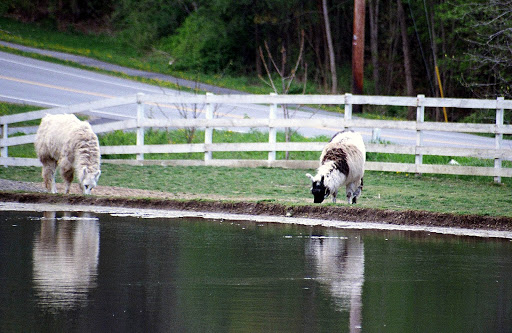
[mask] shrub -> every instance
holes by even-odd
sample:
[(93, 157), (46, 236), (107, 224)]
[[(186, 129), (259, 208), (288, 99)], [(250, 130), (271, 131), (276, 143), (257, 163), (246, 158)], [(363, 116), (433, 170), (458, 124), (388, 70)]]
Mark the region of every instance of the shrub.
[(216, 72), (224, 70), (229, 64), (233, 62), (233, 58), (229, 56), (229, 45), (227, 40), (225, 23), (218, 18), (201, 14), (203, 11), (197, 11), (187, 17), (181, 27), (177, 29), (177, 33), (171, 36), (161, 39), (159, 47), (162, 50), (169, 53), (174, 59), (173, 67), (179, 70), (190, 70), (208, 72)]

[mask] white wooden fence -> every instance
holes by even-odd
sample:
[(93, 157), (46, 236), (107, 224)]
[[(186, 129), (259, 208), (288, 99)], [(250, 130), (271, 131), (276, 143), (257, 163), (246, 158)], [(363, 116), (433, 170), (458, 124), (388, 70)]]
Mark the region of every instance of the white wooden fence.
[[(415, 97), (395, 97), (350, 95), (192, 95), (188, 96), (152, 95), (137, 94), (132, 96), (122, 97), (75, 105), (0, 117), (2, 136), (0, 140), (0, 164), (7, 166), (40, 166), (38, 159), (8, 157), (8, 147), (34, 142), (35, 134), (8, 137), (8, 127), (17, 122), (42, 118), (46, 114), (86, 112), (101, 115), (102, 112), (93, 110), (122, 105), (137, 104), (137, 117), (93, 126), (95, 133), (103, 133), (118, 130), (137, 130), (137, 144), (129, 146), (101, 146), (101, 155), (120, 154), (136, 154), (136, 160), (111, 160), (103, 159), (101, 163), (121, 163), (137, 165), (157, 164), (162, 165), (184, 165), (235, 166), (252, 167), (261, 166), (311, 169), (318, 167), (318, 161), (276, 160), (276, 151), (321, 151), (326, 142), (276, 142), (276, 128), (370, 128), (408, 130), (416, 131), (416, 145), (403, 145), (367, 143), (367, 152), (416, 155), (415, 163), (366, 162), (366, 170), (414, 173), (428, 173), (491, 176), (499, 183), (502, 177), (512, 177), (512, 168), (502, 168), (502, 160), (512, 160), (512, 149), (503, 147), (503, 134), (512, 134), (512, 125), (503, 125), (504, 110), (512, 108), (512, 101), (501, 98), (494, 100), (439, 98), (426, 98), (422, 95)], [(423, 131), (434, 131), (476, 133), (492, 133), (495, 137), (495, 149), (458, 148), (426, 146), (423, 141)], [(446, 107), (496, 110), (496, 124), (450, 123), (428, 122), (424, 121), (425, 107)], [(191, 128), (205, 128), (205, 142), (200, 144), (178, 144), (144, 145), (144, 132), (146, 128)], [(401, 121), (358, 119), (352, 119), (352, 108), (353, 104), (370, 105), (416, 107), (417, 111), (417, 121)], [(276, 117), (277, 105), (344, 105), (345, 111), (335, 125), (332, 118), (296, 119), (280, 119)], [(206, 105), (205, 119), (151, 119), (145, 117), (145, 104), (156, 104), (179, 105), (202, 104)], [(213, 128), (225, 128), (242, 127), (253, 128), (257, 127), (269, 129), (269, 142), (259, 143), (212, 143)], [(253, 119), (213, 118), (213, 106), (221, 104), (258, 104), (269, 105), (269, 114), (267, 118)], [(494, 167), (474, 167), (468, 166), (423, 164), (423, 155), (455, 156), (474, 157), (485, 159), (495, 159)], [(267, 160), (238, 160), (212, 159), (212, 153), (221, 151), (269, 151)], [(204, 153), (204, 160), (144, 160), (144, 154), (155, 153), (195, 153)]]

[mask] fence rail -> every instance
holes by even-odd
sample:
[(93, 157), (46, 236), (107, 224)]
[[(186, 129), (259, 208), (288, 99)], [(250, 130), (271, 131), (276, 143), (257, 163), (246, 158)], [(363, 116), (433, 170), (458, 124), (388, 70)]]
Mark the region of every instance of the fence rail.
[[(117, 119), (126, 119), (92, 126), (96, 133), (104, 133), (119, 130), (136, 130), (138, 144), (126, 146), (101, 146), (101, 155), (124, 154), (136, 154), (136, 160), (103, 160), (103, 163), (121, 163), (139, 165), (157, 164), (166, 165), (258, 166), (301, 168), (316, 168), (319, 161), (276, 160), (276, 151), (321, 151), (326, 142), (276, 142), (276, 128), (370, 128), (408, 130), (416, 132), (416, 143), (412, 145), (403, 145), (368, 143), (367, 152), (415, 155), (415, 163), (367, 162), (366, 170), (418, 173), (428, 173), (493, 176), (498, 183), (502, 177), (512, 177), (512, 168), (502, 168), (502, 160), (512, 160), (512, 150), (503, 146), (503, 134), (512, 134), (512, 125), (503, 124), (504, 110), (512, 110), (512, 101), (501, 98), (494, 100), (439, 98), (427, 98), (422, 95), (415, 97), (364, 96), (360, 95), (212, 95), (137, 95), (122, 97), (50, 109), (0, 117), (2, 136), (0, 140), (0, 165), (13, 166), (41, 165), (37, 159), (8, 157), (8, 147), (35, 142), (35, 134), (8, 137), (8, 128), (14, 123), (42, 118), (45, 114), (72, 113), (86, 112), (101, 115), (106, 113), (98, 109), (137, 103), (137, 114), (135, 118), (116, 114)], [(423, 131), (435, 131), (477, 133), (492, 133), (495, 137), (495, 149), (460, 148), (427, 146), (423, 141)], [(444, 123), (424, 121), (425, 107), (446, 107), (496, 110), (496, 124)], [(144, 145), (144, 133), (146, 128), (193, 128), (205, 128), (205, 142), (198, 144), (180, 144)], [(318, 105), (335, 104), (344, 106), (345, 113), (334, 124), (332, 118), (298, 119), (277, 119), (277, 105), (291, 105)], [(352, 108), (353, 104), (370, 105), (417, 107), (417, 121), (395, 121), (352, 118)], [(200, 104), (206, 106), (205, 119), (153, 119), (145, 117), (145, 105), (183, 105)], [(269, 141), (256, 143), (213, 143), (213, 128), (268, 128)], [(213, 105), (220, 104), (239, 105), (248, 104), (261, 104), (270, 106), (268, 118), (248, 119), (214, 118)], [(422, 155), (456, 156), (495, 159), (494, 167), (478, 167), (424, 164)], [(269, 151), (268, 160), (238, 160), (212, 159), (212, 153), (223, 151)], [(204, 160), (144, 160), (144, 154), (157, 154), (161, 153), (204, 153)]]

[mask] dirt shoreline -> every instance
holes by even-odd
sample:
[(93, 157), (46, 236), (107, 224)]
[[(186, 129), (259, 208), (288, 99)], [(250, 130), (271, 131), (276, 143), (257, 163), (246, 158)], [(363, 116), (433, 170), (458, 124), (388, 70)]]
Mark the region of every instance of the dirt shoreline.
[[(173, 195), (160, 192), (136, 190), (137, 197), (109, 196), (92, 196), (52, 194), (41, 192), (8, 191), (0, 191), (0, 201), (8, 202), (83, 205), (152, 209), (175, 210), (202, 212), (217, 212), (235, 214), (282, 216), (318, 219), (333, 221), (369, 222), (388, 224), (439, 227), (452, 227), (485, 230), (512, 231), (512, 218), (474, 215), (461, 215), (411, 210), (402, 211), (371, 209), (354, 206), (342, 206), (308, 205), (288, 206), (276, 203), (262, 202), (252, 202), (204, 199), (173, 199), (168, 197)], [(147, 196), (140, 196), (141, 193), (147, 193)]]

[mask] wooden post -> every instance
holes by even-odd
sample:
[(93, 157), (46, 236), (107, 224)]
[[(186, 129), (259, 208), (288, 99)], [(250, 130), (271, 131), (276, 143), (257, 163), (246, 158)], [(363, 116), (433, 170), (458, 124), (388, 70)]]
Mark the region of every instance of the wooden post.
[[(424, 108), (425, 110), (424, 103), (425, 95), (418, 95), (417, 98), (417, 124), (425, 122), (424, 121)], [(417, 152), (418, 148), (422, 146), (423, 138), (423, 133), (422, 131), (417, 129), (416, 140), (416, 150)], [(415, 158), (416, 171), (417, 169), (418, 171), (418, 165), (419, 167), (422, 163), (422, 154), (416, 153)], [(417, 176), (418, 175), (422, 173), (416, 172)]]
[[(276, 137), (277, 129), (273, 126), (270, 125), (270, 123), (272, 119), (276, 119), (277, 108), (277, 104), (273, 103), (274, 104), (270, 104), (269, 110), (269, 144), (275, 144), (276, 142)], [(276, 151), (274, 150), (268, 152), (268, 155), (269, 167), (272, 162), (276, 160)], [(274, 93), (270, 93), (271, 96), (275, 96), (278, 94)]]
[[(8, 147), (6, 143), (6, 141), (8, 137), (8, 125), (7, 123), (2, 125), (2, 137), (4, 141), (4, 145), (1, 148), (0, 153), (0, 157), (7, 158), (8, 156)], [(7, 167), (7, 163), (8, 162), (4, 163), (4, 167)]]
[[(497, 97), (496, 122), (495, 145), (495, 149), (501, 151), (502, 147), (503, 135), (502, 130), (497, 128), (503, 125), (504, 121), (504, 109), (499, 107), (500, 101), (504, 101), (504, 97)], [(494, 165), (495, 170), (499, 171), (502, 167), (502, 158), (495, 158)], [(494, 183), (501, 183), (501, 176), (494, 176)]]
[[(205, 131), (205, 145), (208, 145), (213, 143), (213, 128), (208, 126), (206, 126)], [(208, 119), (213, 119), (213, 106), (212, 104), (207, 102), (206, 107), (206, 111), (205, 118)], [(204, 158), (205, 162), (207, 162), (212, 160), (212, 152), (207, 150), (206, 149)], [(206, 96), (211, 96), (214, 94), (212, 93), (206, 93)]]
[(352, 94), (346, 92), (345, 97), (344, 114), (344, 118), (345, 122), (344, 129), (349, 129), (349, 127), (347, 125), (347, 121), (351, 120), (352, 118), (352, 105), (351, 98)]
[[(137, 93), (137, 130), (136, 143), (137, 147), (143, 147), (144, 145), (144, 138), (145, 128), (141, 126), (142, 121), (144, 120), (145, 114), (145, 109), (144, 104), (141, 100), (141, 97), (145, 94), (141, 93)], [(136, 157), (137, 160), (144, 160), (144, 154), (142, 153), (138, 153)]]

